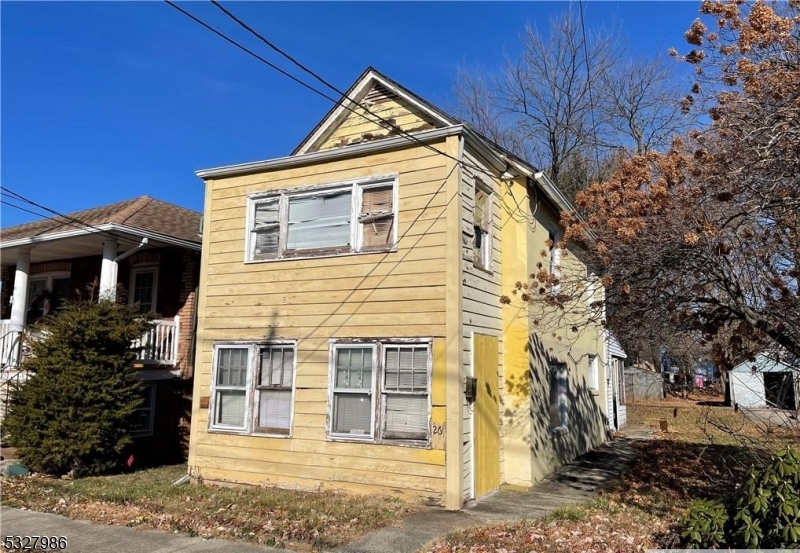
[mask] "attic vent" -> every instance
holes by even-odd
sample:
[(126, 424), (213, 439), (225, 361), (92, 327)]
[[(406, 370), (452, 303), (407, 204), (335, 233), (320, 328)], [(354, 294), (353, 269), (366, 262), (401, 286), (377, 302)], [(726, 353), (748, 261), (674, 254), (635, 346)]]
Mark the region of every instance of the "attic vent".
[(391, 91), (384, 87), (383, 85), (376, 83), (367, 95), (365, 96), (364, 101), (368, 104), (378, 104), (396, 99), (396, 95)]

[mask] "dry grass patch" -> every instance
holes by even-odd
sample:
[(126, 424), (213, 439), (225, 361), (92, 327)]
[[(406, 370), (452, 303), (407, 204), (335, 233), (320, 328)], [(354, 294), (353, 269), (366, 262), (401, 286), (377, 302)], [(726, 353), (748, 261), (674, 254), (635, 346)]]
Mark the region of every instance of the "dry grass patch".
[(180, 465), (139, 471), (129, 474), (68, 480), (60, 480), (36, 476), (3, 480), (2, 504), (58, 514), (102, 524), (112, 524), (180, 532), (200, 537), (242, 540), (269, 546), (306, 550), (330, 549), (349, 542), (372, 530), (392, 524), (396, 518), (410, 512), (416, 506), (393, 497), (352, 495), (333, 492), (304, 492), (271, 488), (198, 486), (194, 485), (172, 486), (173, 482), (186, 473), (186, 465)]
[[(506, 553), (539, 552), (560, 553), (605, 551), (636, 552), (651, 548), (676, 548), (679, 544), (678, 523), (693, 501), (718, 497), (728, 492), (741, 481), (750, 464), (762, 460), (772, 446), (786, 443), (793, 435), (775, 430), (770, 434), (730, 408), (700, 405), (684, 400), (672, 400), (665, 404), (628, 405), (628, 424), (658, 424), (656, 420), (666, 418), (673, 432), (661, 433), (656, 440), (633, 442), (640, 453), (628, 471), (587, 504), (558, 509), (545, 519), (524, 521), (512, 524), (500, 524), (454, 533), (427, 546), (422, 550), (429, 553), (479, 553), (501, 551)], [(741, 434), (736, 438), (724, 430), (730, 426)]]

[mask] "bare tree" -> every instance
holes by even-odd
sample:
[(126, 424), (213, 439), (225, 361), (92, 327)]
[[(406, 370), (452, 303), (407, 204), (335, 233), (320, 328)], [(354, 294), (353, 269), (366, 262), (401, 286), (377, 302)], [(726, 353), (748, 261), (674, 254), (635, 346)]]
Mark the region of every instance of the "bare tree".
[(459, 116), (489, 138), (544, 170), (569, 198), (592, 182), (609, 176), (609, 157), (616, 164), (621, 151), (637, 154), (669, 145), (669, 138), (686, 124), (681, 112), (680, 98), (671, 69), (660, 60), (635, 60), (624, 57), (622, 53), (627, 50), (616, 31), (584, 29), (578, 13), (571, 8), (551, 18), (546, 38), (536, 27), (528, 25), (521, 36), (522, 50), (516, 59), (507, 57), (500, 73), (489, 76), (484, 70), (460, 71), (455, 88)]

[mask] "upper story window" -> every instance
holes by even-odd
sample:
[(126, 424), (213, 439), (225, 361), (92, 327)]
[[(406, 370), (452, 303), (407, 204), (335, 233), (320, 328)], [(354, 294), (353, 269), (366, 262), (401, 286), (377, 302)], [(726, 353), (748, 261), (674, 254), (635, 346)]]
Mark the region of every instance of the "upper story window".
[(474, 231), (473, 262), (474, 266), (490, 271), (492, 270), (492, 232), (493, 196), (490, 188), (476, 178), (474, 186), (474, 198), (473, 217)]
[(558, 246), (560, 239), (558, 231), (549, 228), (548, 233), (549, 261), (549, 273), (554, 276), (555, 281), (551, 289), (553, 294), (558, 294), (561, 289), (560, 280), (561, 276), (560, 259), (560, 250)]
[(129, 305), (137, 307), (140, 313), (148, 313), (156, 311), (157, 290), (158, 276), (158, 269), (157, 265), (151, 265), (147, 266), (136, 266), (131, 269), (130, 281), (128, 299)]
[(396, 177), (383, 177), (315, 187), (306, 187), (250, 197), (246, 261), (251, 261), (320, 256), (390, 250), (395, 247), (397, 210), (396, 199)]

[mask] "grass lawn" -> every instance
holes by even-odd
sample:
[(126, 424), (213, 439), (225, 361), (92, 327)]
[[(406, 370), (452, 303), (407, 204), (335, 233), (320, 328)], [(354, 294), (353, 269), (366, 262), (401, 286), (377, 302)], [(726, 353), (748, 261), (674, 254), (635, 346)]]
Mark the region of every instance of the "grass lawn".
[(115, 524), (169, 531), (177, 531), (198, 536), (250, 541), (264, 545), (302, 550), (328, 549), (350, 542), (369, 531), (389, 525), (398, 517), (413, 509), (414, 505), (392, 497), (359, 496), (330, 492), (302, 492), (272, 488), (199, 486), (189, 484), (175, 487), (172, 483), (187, 472), (185, 464), (137, 471), (129, 474), (68, 480), (33, 477), (4, 479), (2, 483), (2, 505), (55, 513), (103, 524)]
[[(639, 455), (629, 471), (588, 504), (559, 509), (546, 518), (509, 524), (500, 524), (454, 533), (427, 546), (422, 550), (429, 553), (540, 552), (585, 552), (602, 551), (635, 552), (650, 548), (677, 548), (679, 544), (677, 525), (693, 500), (715, 498), (729, 491), (741, 481), (750, 464), (764, 455), (763, 447), (773, 448), (797, 437), (750, 422), (730, 407), (698, 405), (693, 401), (677, 400), (627, 406), (628, 425), (648, 424), (657, 427), (661, 419), (668, 420), (669, 432), (659, 434), (655, 440), (635, 442)], [(740, 436), (732, 437), (725, 428), (737, 430)]]

